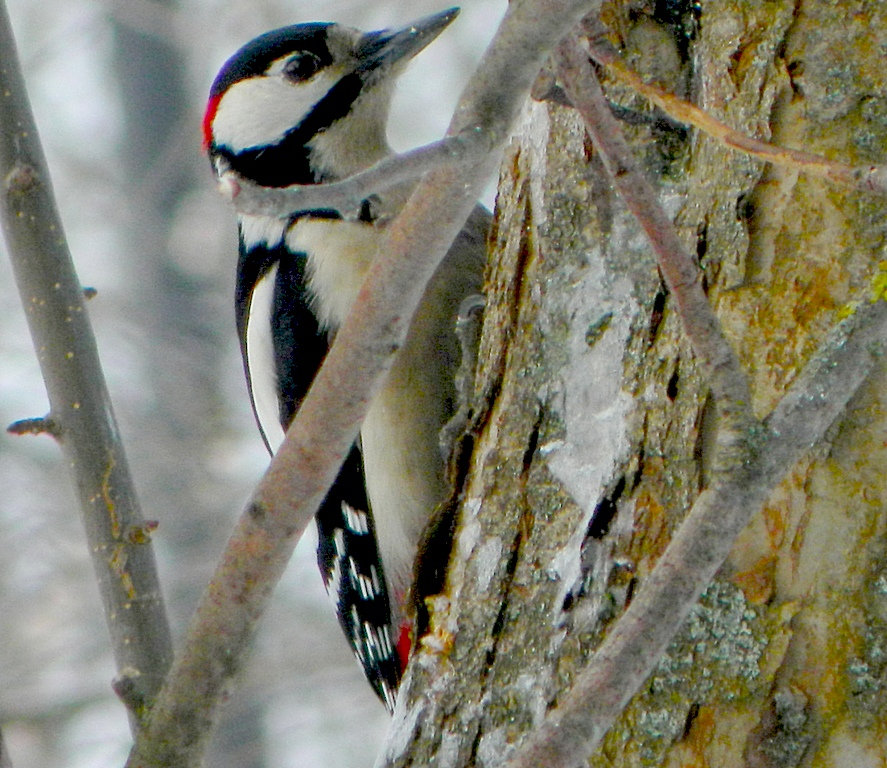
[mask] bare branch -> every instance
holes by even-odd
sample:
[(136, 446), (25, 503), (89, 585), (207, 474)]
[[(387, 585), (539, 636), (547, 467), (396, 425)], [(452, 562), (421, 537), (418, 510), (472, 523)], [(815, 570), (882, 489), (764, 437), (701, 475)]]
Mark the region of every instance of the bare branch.
[[(635, 599), (596, 652), (588, 668), (578, 677), (569, 693), (530, 737), (508, 768), (528, 768), (539, 765), (566, 768), (582, 765), (653, 670), (698, 598), (727, 557), (735, 539), (761, 507), (771, 491), (810, 446), (819, 442), (874, 367), (882, 363), (887, 337), (887, 302), (877, 297), (835, 328), (765, 423), (756, 429), (741, 394), (748, 391), (743, 372), (723, 339), (714, 313), (701, 307), (686, 259), (670, 223), (656, 207), (652, 191), (621, 144), (599, 87), (579, 45), (572, 40), (559, 47), (558, 58), (568, 97), (579, 109), (617, 187), (651, 239), (663, 273), (680, 308), (681, 319), (721, 404), (727, 403), (739, 418), (727, 433), (719, 431), (719, 443), (729, 445), (710, 489), (702, 493)], [(742, 377), (738, 386), (723, 377)], [(738, 440), (744, 446), (739, 452), (732, 450)]]
[(624, 62), (615, 48), (601, 33), (603, 27), (598, 23), (590, 22), (585, 26), (590, 34), (585, 46), (586, 51), (595, 62), (606, 68), (607, 72), (653, 103), (672, 118), (682, 124), (695, 127), (725, 146), (768, 163), (796, 170), (839, 184), (882, 193), (887, 192), (887, 168), (880, 166), (853, 167), (810, 152), (783, 147), (752, 137), (727, 125), (693, 104), (646, 82)]
[(7, 427), (7, 433), (17, 435), (31, 435), (46, 434), (59, 439), (62, 435), (62, 431), (60, 427), (50, 415), (43, 417), (35, 417), (18, 420), (14, 422)]
[(172, 656), (170, 637), (159, 586), (152, 548), (147, 541), (133, 541), (126, 532), (145, 528), (123, 451), (84, 302), (83, 290), (74, 270), (52, 194), (51, 182), (19, 68), (14, 39), (5, 5), (0, 5), (0, 172), (3, 181), (0, 210), (5, 238), (49, 397), (51, 413), (41, 424), (57, 436), (65, 459), (73, 473), (89, 545), (111, 635), (118, 671), (133, 681), (134, 718), (139, 719), (161, 685)]
[(415, 180), (431, 170), (449, 165), (460, 166), (489, 151), (480, 134), (469, 131), (458, 135), (448, 136), (438, 141), (383, 160), (363, 171), (340, 181), (309, 185), (297, 185), (281, 188), (261, 187), (231, 170), (222, 173), (219, 185), (223, 192), (232, 198), (237, 211), (242, 214), (284, 217), (300, 210), (330, 208), (343, 213), (358, 209), (362, 201), (372, 195), (402, 183)]
[(831, 332), (814, 357), (765, 422), (755, 456), (749, 464), (702, 493), (633, 602), (608, 635), (560, 705), (550, 712), (540, 729), (534, 732), (506, 768), (573, 768), (584, 764), (624, 708), (650, 675), (689, 612), (730, 552), (735, 539), (758, 511), (775, 486), (810, 447), (820, 441), (875, 366), (883, 365), (887, 344), (887, 301), (882, 299), (865, 305)]
[(804, 368), (792, 386), (763, 423), (770, 437), (759, 453), (759, 459), (750, 471), (751, 478), (758, 472), (764, 476), (762, 483), (772, 488), (810, 447), (818, 443), (874, 368), (884, 364), (884, 355), (887, 350), (887, 295), (882, 294), (855, 308), (851, 315), (835, 327), (820, 346), (817, 353)]
[(371, 400), (401, 343), (425, 286), (467, 218), (498, 161), (498, 153), (547, 53), (596, 4), (583, 0), (550, 0), (544, 4), (522, 0), (512, 3), (495, 38), (459, 103), (448, 135), (476, 135), (489, 151), (466, 168), (442, 167), (427, 174), (401, 214), (388, 228), (387, 238), (347, 320), (270, 467), (243, 514), (193, 620), (182, 651), (130, 757), (129, 767), (196, 766), (221, 700), (243, 660), (256, 623), (302, 532), (310, 521), (354, 439)]
[(0, 730), (0, 768), (12, 768), (12, 762), (8, 751), (6, 747), (6, 743), (1, 730)]

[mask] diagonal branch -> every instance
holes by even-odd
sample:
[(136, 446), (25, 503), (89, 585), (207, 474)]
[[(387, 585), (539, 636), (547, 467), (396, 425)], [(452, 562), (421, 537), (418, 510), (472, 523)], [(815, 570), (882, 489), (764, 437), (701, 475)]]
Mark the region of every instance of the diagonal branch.
[(883, 299), (865, 305), (831, 332), (813, 358), (765, 422), (753, 460), (701, 494), (637, 596), (598, 649), (565, 698), (528, 739), (506, 768), (573, 768), (584, 765), (627, 704), (651, 674), (689, 612), (729, 554), (736, 537), (761, 508), (769, 494), (810, 447), (823, 439), (825, 432), (839, 416), (873, 369), (883, 364), (887, 346), (887, 302)]
[(153, 555), (123, 451), (84, 302), (83, 292), (69, 253), (53, 197), (49, 175), (18, 64), (15, 43), (5, 6), (0, 2), (0, 212), (5, 239), (49, 397), (51, 412), (39, 427), (57, 437), (76, 484), (83, 520), (114, 648), (118, 672), (116, 686), (138, 720), (162, 683), (173, 653)]
[(695, 355), (712, 390), (718, 408), (720, 459), (728, 471), (743, 461), (743, 454), (750, 449), (748, 442), (756, 423), (751, 410), (751, 395), (747, 377), (735, 353), (727, 341), (702, 286), (700, 269), (684, 248), (675, 228), (658, 201), (655, 191), (628, 147), (617, 120), (613, 116), (586, 54), (577, 39), (570, 39), (557, 48), (556, 61), (569, 99), (582, 116), (589, 134), (622, 198), (645, 232)]
[(887, 192), (887, 169), (883, 166), (869, 166), (853, 167), (810, 152), (779, 146), (753, 137), (729, 126), (697, 106), (646, 82), (623, 61), (615, 47), (606, 38), (603, 26), (598, 22), (590, 20), (583, 25), (588, 36), (585, 47), (588, 54), (612, 76), (627, 85), (681, 124), (693, 126), (725, 146), (768, 163), (794, 169), (845, 186), (854, 186), (871, 191)]
[(310, 521), (355, 438), (371, 400), (406, 335), (407, 327), (426, 285), (474, 206), (498, 161), (498, 154), (546, 54), (597, 3), (586, 0), (516, 0), (510, 7), (495, 38), (462, 97), (449, 130), (451, 136), (473, 136), (487, 148), (485, 155), (467, 167), (443, 167), (426, 174), (400, 216), (388, 228), (387, 240), (325, 362), (291, 426), (286, 439), (242, 515), (190, 626), (183, 648), (131, 754), (128, 767), (197, 766), (219, 704), (233, 684), (258, 622), (299, 538)]
[(405, 182), (413, 181), (430, 171), (442, 167), (464, 165), (489, 151), (480, 133), (465, 132), (457, 135), (452, 135), (401, 154), (385, 158), (369, 168), (343, 180), (321, 184), (301, 185), (279, 188), (261, 187), (231, 170), (223, 171), (219, 187), (232, 198), (239, 214), (284, 217), (300, 210), (330, 208), (343, 213), (358, 209), (362, 201), (373, 195)]
[(0, 731), (0, 768), (12, 768), (12, 764), (10, 756), (6, 747), (5, 741), (3, 737), (2, 731)]

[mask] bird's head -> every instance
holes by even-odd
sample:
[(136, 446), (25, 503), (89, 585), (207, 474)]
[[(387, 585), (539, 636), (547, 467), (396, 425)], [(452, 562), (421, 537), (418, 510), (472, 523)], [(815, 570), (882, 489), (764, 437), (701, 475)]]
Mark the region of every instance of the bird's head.
[(226, 62), (213, 83), (204, 120), (204, 144), (217, 170), (223, 164), (264, 186), (286, 186), (340, 178), (370, 165), (387, 154), (386, 127), (394, 82), (406, 63), (429, 44), (458, 15), (455, 8), (419, 20), (401, 29), (366, 33), (333, 23), (313, 23), (290, 26), (268, 32), (247, 43)]

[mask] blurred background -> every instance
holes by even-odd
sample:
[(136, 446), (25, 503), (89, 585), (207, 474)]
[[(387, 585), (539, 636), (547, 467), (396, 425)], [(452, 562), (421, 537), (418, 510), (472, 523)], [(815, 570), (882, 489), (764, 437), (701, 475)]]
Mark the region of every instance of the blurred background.
[[(435, 0), (335, 0), (328, 2), (261, 0), (8, 0), (33, 107), (53, 176), (56, 195), (81, 282), (99, 291), (89, 306), (105, 370), (146, 518), (160, 521), (154, 537), (168, 606), (177, 639), (209, 576), (234, 519), (268, 461), (252, 420), (235, 339), (232, 302), (236, 248), (234, 213), (216, 193), (207, 159), (201, 155), (199, 127), (208, 86), (224, 60), (248, 39), (271, 28), (309, 20), (331, 20), (366, 29), (397, 26), (447, 6)], [(130, 743), (125, 713), (109, 688), (114, 672), (105, 626), (73, 494), (56, 445), (49, 437), (13, 437), (2, 433), (0, 443), (0, 719), (15, 768), (92, 768), (123, 765)], [(339, 630), (314, 565), (313, 541), (301, 544), (266, 619), (243, 683), (229, 705), (207, 765), (217, 768), (371, 767), (389, 718), (365, 682)], [(456, 23), (413, 63), (398, 92), (389, 136), (396, 149), (404, 149), (442, 136), (457, 97), (505, 11), (505, 0), (467, 0)], [(0, 422), (46, 414), (47, 400), (6, 255), (1, 253), (0, 280)]]

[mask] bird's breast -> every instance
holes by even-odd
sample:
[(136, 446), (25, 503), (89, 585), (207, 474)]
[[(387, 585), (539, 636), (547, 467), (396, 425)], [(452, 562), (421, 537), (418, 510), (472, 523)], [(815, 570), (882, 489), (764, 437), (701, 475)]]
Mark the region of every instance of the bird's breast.
[(286, 235), (286, 246), (291, 250), (306, 253), (308, 266), (308, 286), (313, 299), (315, 313), (321, 325), (334, 330), (343, 323), (355, 300), (371, 263), (377, 252), (381, 234), (373, 225), (362, 222), (305, 217), (298, 220), (291, 226)]
[(245, 251), (249, 252), (257, 248), (263, 248), (270, 251), (276, 248), (281, 244), (288, 226), (287, 220), (267, 216), (253, 215), (240, 215), (238, 221), (240, 238)]

